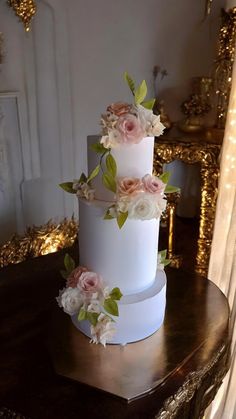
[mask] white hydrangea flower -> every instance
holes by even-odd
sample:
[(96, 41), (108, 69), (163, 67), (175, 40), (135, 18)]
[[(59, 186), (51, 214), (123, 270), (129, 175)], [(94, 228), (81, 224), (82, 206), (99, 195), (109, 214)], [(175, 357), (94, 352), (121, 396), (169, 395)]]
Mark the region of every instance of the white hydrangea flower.
[(118, 147), (120, 142), (121, 142), (121, 136), (118, 130), (114, 128), (108, 128), (107, 133), (107, 135), (103, 135), (101, 138), (100, 143), (106, 148), (114, 148)]
[(109, 209), (109, 215), (114, 218), (118, 217), (117, 216), (117, 208), (115, 206), (111, 206)]
[(160, 119), (160, 115), (157, 115), (159, 116), (153, 114), (152, 127), (152, 135), (153, 135), (157, 137), (163, 134), (165, 127), (161, 122)]
[(163, 134), (165, 127), (161, 122), (160, 119), (160, 115), (157, 115), (153, 114), (153, 111), (145, 108), (141, 105), (137, 105), (137, 109), (140, 120), (142, 124), (145, 128), (146, 134), (148, 136), (157, 136), (157, 137)]
[(88, 305), (87, 310), (89, 312), (96, 313), (100, 313), (101, 309), (100, 303), (99, 300), (94, 300), (96, 299), (90, 301), (92, 302)]
[(95, 190), (90, 187), (87, 183), (83, 183), (81, 186), (81, 189), (83, 193), (83, 195), (86, 199), (90, 201), (94, 199), (95, 191)]
[(108, 286), (107, 286), (103, 289), (103, 293), (104, 299), (107, 299), (108, 298), (110, 294), (110, 290)]
[(108, 340), (111, 340), (116, 332), (116, 330), (113, 322), (110, 317), (103, 313), (101, 313), (98, 318), (98, 322), (97, 322), (96, 326), (91, 326), (91, 333), (92, 339), (90, 340), (94, 343), (100, 343), (105, 347)]
[(131, 199), (130, 197), (124, 197), (120, 198), (117, 202), (117, 211), (124, 212), (124, 213), (128, 211), (129, 209), (129, 207)]
[[(90, 201), (94, 200), (95, 194), (95, 190), (92, 188), (86, 183), (83, 183), (79, 185), (79, 189), (78, 187), (77, 190), (76, 194), (78, 197), (88, 199), (86, 200)], [(73, 189), (75, 189), (74, 186)]]

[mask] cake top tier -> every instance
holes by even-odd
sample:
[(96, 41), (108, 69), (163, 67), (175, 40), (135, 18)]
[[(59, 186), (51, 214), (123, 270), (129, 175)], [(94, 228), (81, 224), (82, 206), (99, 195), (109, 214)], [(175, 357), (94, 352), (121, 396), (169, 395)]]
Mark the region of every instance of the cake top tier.
[(169, 177), (165, 174), (158, 177), (152, 175), (154, 138), (163, 134), (164, 126), (160, 120), (160, 115), (155, 115), (152, 110), (156, 99), (146, 100), (147, 92), (147, 86), (144, 79), (137, 87), (129, 75), (125, 72), (124, 76), (133, 96), (133, 103), (118, 102), (110, 104), (101, 117), (102, 133), (98, 141), (90, 145), (90, 153), (88, 157), (88, 175), (82, 173), (79, 179), (61, 184), (62, 188), (69, 192), (74, 193), (80, 198), (90, 202), (94, 200), (107, 201), (107, 208), (103, 219), (110, 220), (116, 217), (120, 229), (128, 218), (132, 218), (144, 220), (159, 218), (166, 206), (165, 193), (173, 191), (167, 184)]

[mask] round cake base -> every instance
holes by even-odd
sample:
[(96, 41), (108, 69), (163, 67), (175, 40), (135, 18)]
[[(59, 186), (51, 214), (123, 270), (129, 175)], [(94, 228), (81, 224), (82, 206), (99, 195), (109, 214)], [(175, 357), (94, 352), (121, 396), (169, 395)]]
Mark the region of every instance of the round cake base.
[[(115, 321), (116, 333), (112, 340), (108, 341), (109, 344), (119, 344), (124, 345), (128, 343), (135, 342), (147, 338), (158, 330), (162, 325), (164, 320), (166, 301), (166, 276), (163, 270), (157, 270), (156, 278), (152, 286), (145, 290), (136, 294), (124, 296), (118, 304), (119, 308), (119, 317), (113, 317)], [(78, 322), (77, 315), (72, 316), (72, 321), (76, 328), (82, 332), (87, 336), (91, 338), (90, 329), (90, 324), (87, 320)]]

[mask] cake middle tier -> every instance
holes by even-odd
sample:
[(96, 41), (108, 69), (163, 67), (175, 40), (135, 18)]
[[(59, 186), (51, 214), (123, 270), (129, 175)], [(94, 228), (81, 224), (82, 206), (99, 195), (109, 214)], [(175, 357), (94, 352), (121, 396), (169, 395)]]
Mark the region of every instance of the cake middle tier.
[(99, 201), (89, 202), (79, 199), (79, 239), (80, 265), (85, 266), (90, 270), (96, 272), (101, 275), (109, 288), (119, 287), (123, 295), (127, 295), (139, 292), (144, 290), (152, 285), (155, 279), (157, 266), (157, 260), (159, 229), (159, 219), (145, 220), (128, 219), (120, 230), (115, 219), (109, 220), (103, 220), (106, 204)]
[[(116, 162), (117, 168), (117, 177), (124, 177), (141, 178), (147, 174), (152, 174), (153, 168), (154, 138), (155, 137), (146, 137), (138, 144), (123, 144), (118, 147), (111, 150), (111, 153)], [(95, 198), (99, 200), (112, 201), (114, 200), (114, 193), (105, 188), (102, 181), (101, 171), (92, 182), (92, 185), (95, 190)], [(101, 155), (94, 152), (91, 148), (92, 144), (99, 142), (100, 138), (99, 136), (88, 136), (88, 173), (91, 173), (92, 171), (100, 162)], [(103, 171), (106, 171), (106, 166), (104, 161), (102, 164)]]

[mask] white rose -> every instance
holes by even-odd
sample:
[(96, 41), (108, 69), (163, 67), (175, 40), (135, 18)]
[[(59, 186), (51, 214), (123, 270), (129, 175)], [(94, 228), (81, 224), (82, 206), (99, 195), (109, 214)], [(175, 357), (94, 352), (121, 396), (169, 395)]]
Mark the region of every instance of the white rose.
[(130, 202), (128, 210), (129, 214), (129, 218), (144, 220), (147, 220), (159, 217), (159, 213), (158, 208), (156, 202), (156, 198), (153, 194), (143, 193), (134, 197)]
[(60, 296), (60, 303), (58, 300), (59, 305), (63, 308), (66, 313), (70, 315), (76, 314), (80, 309), (83, 302), (81, 297), (80, 290), (77, 288), (67, 287)]

